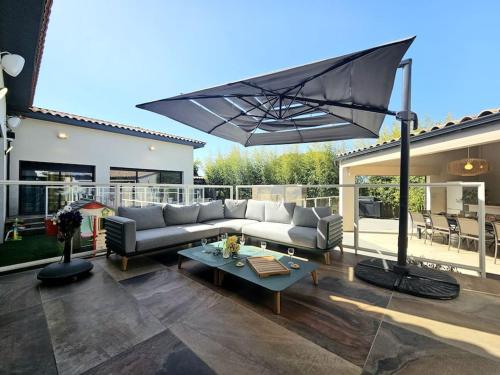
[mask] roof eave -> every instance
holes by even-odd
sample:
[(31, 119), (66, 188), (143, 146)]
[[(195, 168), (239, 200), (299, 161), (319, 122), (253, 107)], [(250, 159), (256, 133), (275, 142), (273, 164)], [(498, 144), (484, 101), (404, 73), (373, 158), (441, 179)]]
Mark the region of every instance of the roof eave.
[[(446, 126), (435, 130), (416, 135), (410, 136), (410, 144), (431, 138), (445, 135), (451, 133), (468, 129), (473, 127), (485, 125), (491, 122), (500, 121), (500, 112), (470, 120), (465, 122), (450, 126)], [(396, 147), (400, 146), (400, 140), (396, 140), (391, 142), (371, 147), (343, 155), (337, 155), (336, 159), (339, 161), (343, 161), (347, 160)]]
[(172, 143), (191, 146), (195, 149), (202, 148), (205, 146), (206, 142), (195, 142), (187, 140), (171, 138), (155, 134), (145, 133), (135, 130), (110, 126), (105, 124), (101, 124), (70, 118), (53, 115), (54, 114), (36, 112), (16, 111), (14, 114), (27, 118), (45, 121), (49, 121), (68, 125), (82, 127), (90, 129), (103, 131), (142, 138), (150, 139), (163, 142)]

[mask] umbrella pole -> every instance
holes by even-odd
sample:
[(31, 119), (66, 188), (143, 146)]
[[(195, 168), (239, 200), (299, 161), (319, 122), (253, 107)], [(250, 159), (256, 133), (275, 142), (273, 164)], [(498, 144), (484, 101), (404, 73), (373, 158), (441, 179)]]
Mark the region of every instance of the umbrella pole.
[[(400, 196), (399, 219), (398, 250), (397, 266), (395, 270), (399, 270), (405, 273), (407, 262), (408, 230), (408, 209), (409, 187), (410, 145), (410, 121), (406, 118), (401, 118), (401, 125), (400, 158)], [(403, 70), (403, 96), (402, 101), (403, 111), (410, 115), (411, 111), (411, 68), (412, 60), (408, 59), (403, 61), (400, 66)]]

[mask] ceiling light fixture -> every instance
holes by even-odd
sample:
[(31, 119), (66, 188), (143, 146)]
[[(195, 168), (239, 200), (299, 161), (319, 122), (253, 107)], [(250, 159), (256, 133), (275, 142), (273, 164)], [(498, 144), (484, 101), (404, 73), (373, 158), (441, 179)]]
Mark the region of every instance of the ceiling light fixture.
[(68, 135), (67, 134), (63, 132), (59, 132), (57, 135), (57, 139), (58, 138), (62, 140), (64, 140), (68, 138)]
[(149, 150), (152, 151), (154, 151), (156, 149), (155, 146), (151, 145), (150, 147), (149, 145)]
[(487, 173), (490, 171), (490, 166), (488, 161), (484, 159), (478, 158), (470, 158), (470, 150), (468, 146), (467, 151), (467, 158), (465, 159), (455, 160), (448, 163), (447, 168), (449, 174), (459, 176), (475, 176)]
[(9, 75), (13, 77), (17, 77), (23, 69), (25, 63), (25, 59), (22, 56), (5, 51), (0, 53), (0, 58), (1, 56), (0, 62), (4, 71)]

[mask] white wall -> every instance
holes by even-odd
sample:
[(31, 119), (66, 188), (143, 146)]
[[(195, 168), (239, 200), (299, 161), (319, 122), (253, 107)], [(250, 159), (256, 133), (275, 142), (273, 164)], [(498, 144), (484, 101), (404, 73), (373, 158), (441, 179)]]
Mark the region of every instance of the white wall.
[[(32, 119), (24, 119), (16, 132), (16, 136), (11, 153), (10, 168), (10, 179), (19, 180), (19, 161), (31, 161), (76, 164), (91, 165), (95, 166), (95, 183), (110, 183), (110, 167), (181, 171), (183, 172), (183, 184), (193, 184), (193, 147), (179, 144), (148, 139), (51, 122)], [(10, 196), (11, 213), (17, 206), (17, 196)], [(59, 132), (67, 133), (68, 139), (62, 140), (57, 138)], [(155, 146), (154, 152), (149, 150), (149, 146)]]

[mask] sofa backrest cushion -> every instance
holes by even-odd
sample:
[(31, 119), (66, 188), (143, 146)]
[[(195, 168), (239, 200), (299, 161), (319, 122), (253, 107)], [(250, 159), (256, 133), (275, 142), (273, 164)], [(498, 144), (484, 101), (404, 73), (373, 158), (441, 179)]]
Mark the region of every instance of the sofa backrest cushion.
[(159, 228), (166, 226), (162, 211), (162, 207), (158, 205), (151, 205), (153, 206), (141, 207), (118, 207), (118, 216), (125, 217), (134, 220), (136, 223), (136, 230), (141, 230)]
[(201, 207), (197, 204), (185, 206), (181, 205), (166, 204), (163, 209), (163, 214), (165, 222), (167, 226), (173, 225), (192, 224), (197, 222), (198, 216)]
[(280, 223), (287, 224), (291, 224), (293, 215), (296, 203), (284, 202), (278, 202), (266, 201), (265, 204), (265, 221), (268, 222)]
[(332, 213), (331, 207), (309, 207), (309, 208), (297, 206), (294, 211), (292, 223), (296, 226), (300, 226), (316, 228), (319, 220), (321, 218), (331, 215)]
[(247, 201), (245, 200), (238, 200), (226, 199), (224, 202), (224, 217), (230, 219), (244, 219), (247, 207)]
[(251, 199), (249, 199), (247, 203), (247, 207), (245, 215), (245, 218), (248, 219), (260, 221), (265, 221), (265, 202), (263, 201), (259, 201)]
[(204, 203), (200, 203), (199, 206), (200, 207), (197, 220), (199, 222), (204, 222), (210, 220), (224, 219), (224, 206), (221, 200), (216, 200), (210, 202)]

